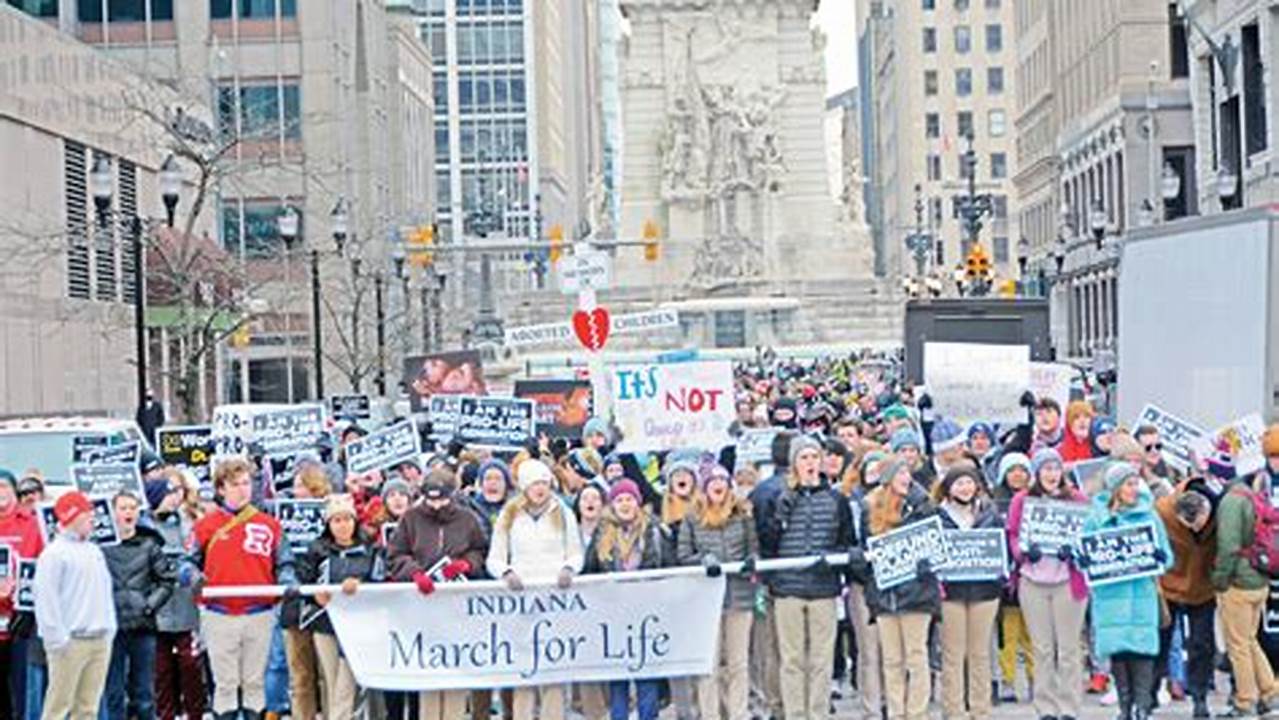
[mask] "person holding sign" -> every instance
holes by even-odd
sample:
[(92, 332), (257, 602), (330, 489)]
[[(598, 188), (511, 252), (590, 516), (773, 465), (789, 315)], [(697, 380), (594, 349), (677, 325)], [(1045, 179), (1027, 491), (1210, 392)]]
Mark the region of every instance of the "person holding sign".
[[(0, 580), (0, 636), (0, 681), (0, 700), (8, 701), (6, 689), (12, 691), (17, 707), (23, 707), (23, 686), (20, 682), (8, 683), (9, 671), (17, 671), (19, 679), (38, 683), (39, 677), (30, 677), (26, 670), (29, 645), (33, 640), (29, 613), (16, 613), (15, 605), (16, 582), (11, 575)], [(44, 538), (34, 511), (21, 503), (13, 475), (8, 470), (0, 469), (0, 543), (10, 548), (12, 566), (16, 569), (19, 559), (36, 559), (44, 547)]]
[(1019, 601), (1032, 641), (1035, 668), (1033, 690), (1035, 710), (1040, 718), (1074, 719), (1080, 716), (1082, 700), (1082, 659), (1080, 653), (1080, 636), (1083, 626), (1088, 596), (1086, 580), (1074, 562), (1074, 548), (1066, 543), (1055, 553), (1047, 555), (1033, 538), (1023, 537), (1023, 516), (1027, 498), (1045, 498), (1085, 505), (1089, 500), (1065, 480), (1061, 455), (1051, 448), (1042, 448), (1032, 458), (1031, 486), (1016, 495), (1011, 502), (1008, 519), (1009, 542), (1017, 568)]
[[(1120, 717), (1135, 720), (1147, 720), (1152, 709), (1155, 689), (1155, 661), (1159, 651), (1160, 603), (1157, 578), (1145, 575), (1092, 586), (1091, 593), (1095, 651), (1099, 657), (1109, 658), (1118, 696)], [(1105, 473), (1103, 490), (1093, 498), (1093, 511), (1083, 526), (1085, 533), (1116, 527), (1150, 525), (1155, 529), (1156, 545), (1152, 558), (1166, 570), (1172, 568), (1172, 552), (1163, 523), (1153, 509), (1154, 500), (1137, 467), (1128, 463), (1113, 463)], [(1080, 562), (1086, 566), (1090, 558), (1081, 555)]]
[[(983, 720), (991, 714), (990, 675), (990, 640), (1001, 594), (1002, 578), (992, 578), (984, 580), (944, 582), (944, 600), (941, 605), (942, 682), (945, 717)], [(936, 490), (942, 527), (949, 530), (1003, 529), (1003, 520), (985, 493), (980, 471), (976, 467), (961, 464), (948, 471)]]
[(94, 513), (89, 499), (77, 490), (61, 495), (53, 507), (59, 532), (37, 561), (34, 589), (36, 621), (48, 658), (49, 685), (45, 699), (43, 720), (92, 720), (98, 717), (99, 705), (108, 671), (112, 644), (117, 627), (111, 575), (102, 551), (92, 540), (94, 529)]
[[(868, 578), (866, 585), (866, 601), (878, 629), (883, 664), (884, 692), (888, 717), (909, 720), (926, 720), (931, 692), (931, 674), (928, 657), (928, 634), (931, 621), (940, 614), (940, 586), (929, 561), (925, 558), (918, 560), (914, 578), (891, 588), (881, 589), (871, 569), (876, 560), (866, 557), (865, 546), (853, 549), (850, 565), (853, 572)], [(880, 485), (866, 497), (861, 524), (871, 538), (884, 535), (898, 528), (933, 516), (936, 512), (925, 491), (913, 481), (909, 466), (902, 459), (889, 460), (880, 473)]]

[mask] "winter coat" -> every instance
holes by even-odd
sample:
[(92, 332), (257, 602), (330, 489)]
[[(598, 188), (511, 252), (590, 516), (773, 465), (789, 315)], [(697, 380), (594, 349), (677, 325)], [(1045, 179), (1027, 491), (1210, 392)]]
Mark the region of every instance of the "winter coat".
[[(940, 615), (941, 586), (934, 572), (930, 571), (893, 588), (881, 590), (875, 582), (873, 568), (864, 556), (869, 544), (865, 543), (852, 551), (850, 559), (855, 570), (867, 578), (865, 596), (867, 605), (872, 617), (910, 613), (928, 613), (935, 616)], [(931, 517), (936, 511), (924, 489), (913, 483), (902, 504), (899, 527)], [(863, 510), (862, 525), (866, 530), (867, 539), (871, 538), (870, 507), (873, 497), (869, 496)], [(875, 492), (891, 492), (886, 486), (882, 486)]]
[(466, 503), (480, 521), (480, 525), (485, 535), (486, 539), (491, 540), (495, 523), (507, 500), (494, 503), (487, 500), (482, 494), (478, 492), (465, 498)]
[(1244, 480), (1238, 480), (1232, 484), (1219, 503), (1216, 515), (1217, 544), (1215, 561), (1211, 573), (1212, 585), (1219, 593), (1231, 588), (1254, 590), (1268, 587), (1268, 579), (1254, 568), (1240, 553), (1251, 546), (1255, 540), (1256, 513), (1253, 504), (1252, 491)]
[[(1091, 587), (1094, 645), (1097, 656), (1108, 657), (1124, 652), (1152, 656), (1157, 656), (1159, 649), (1160, 612), (1157, 577), (1141, 577)], [(1164, 554), (1164, 569), (1172, 568), (1173, 558), (1166, 531), (1153, 506), (1153, 495), (1143, 485), (1134, 506), (1116, 511), (1109, 509), (1110, 491), (1103, 490), (1094, 497), (1092, 513), (1083, 527), (1086, 533), (1108, 528), (1149, 524), (1154, 526), (1157, 546)]]
[(583, 551), (575, 517), (564, 502), (552, 496), (538, 515), (529, 512), (525, 496), (520, 495), (508, 503), (497, 519), (485, 566), (492, 577), (501, 578), (511, 570), (524, 582), (554, 580), (565, 567), (574, 573), (580, 572), (583, 562)]
[[(1011, 502), (1007, 518), (1008, 540), (1010, 550), (1015, 566), (1014, 574), (1020, 574), (1023, 568), (1031, 564), (1020, 547), (1021, 522), (1026, 499), (1030, 496), (1026, 489), (1017, 493)], [(1088, 588), (1085, 576), (1073, 562), (1068, 564), (1068, 582), (1072, 598), (1083, 603), (1088, 597)], [(1086, 503), (1088, 498), (1076, 490), (1072, 490), (1068, 499), (1073, 502)], [(1055, 560), (1055, 558), (1044, 558), (1039, 561)]]
[[(352, 546), (343, 548), (336, 543), (327, 528), (320, 537), (310, 543), (307, 550), (298, 560), (297, 570), (299, 581), (304, 584), (323, 583), (339, 584), (349, 578), (355, 578), (362, 582), (380, 582), (386, 579), (383, 550), (359, 530)], [(306, 629), (331, 636), (335, 631), (327, 613), (321, 613)], [(318, 607), (308, 598), (303, 610), (303, 617), (318, 612)], [(324, 566), (327, 561), (327, 573)]]
[(1197, 606), (1213, 601), (1215, 596), (1210, 573), (1215, 559), (1217, 542), (1215, 521), (1211, 519), (1200, 533), (1195, 533), (1178, 520), (1175, 511), (1175, 505), (1180, 493), (1193, 488), (1184, 484), (1178, 492), (1155, 500), (1155, 509), (1164, 524), (1174, 556), (1172, 569), (1159, 578), (1160, 586), (1166, 599), (1171, 603)]
[(120, 630), (156, 630), (156, 612), (169, 600), (176, 581), (176, 566), (165, 552), (165, 541), (159, 532), (149, 527), (138, 525), (134, 536), (115, 545), (102, 548), (112, 579), (113, 596), (118, 626)]
[[(44, 536), (41, 532), (39, 522), (33, 512), (17, 504), (12, 512), (0, 517), (0, 543), (8, 545), (17, 557), (13, 558), (14, 569), (18, 559), (36, 559), (44, 548)], [(0, 631), (0, 639), (8, 637), (11, 631), (20, 636), (30, 635), (30, 622), (20, 622), (20, 618), (31, 615), (27, 613), (15, 614), (13, 610), (14, 597), (11, 593), (10, 597), (0, 598), (0, 616), (11, 618), (10, 626)], [(14, 625), (27, 625), (24, 631)]]
[(410, 508), (401, 520), (387, 550), (388, 574), (396, 580), (406, 581), (419, 571), (426, 571), (445, 557), (455, 560), (464, 560), (471, 564), (470, 578), (483, 578), (485, 556), (488, 549), (488, 541), (479, 520), (469, 507), (462, 504), (462, 498), (456, 496), (448, 505), (438, 510), (422, 504)]
[[(1004, 580), (992, 580), (988, 581), (944, 582), (943, 587), (944, 599), (949, 602), (962, 602), (975, 603), (998, 599), (1001, 595)], [(993, 503), (980, 498), (976, 500), (974, 522), (970, 528), (961, 527), (944, 502), (938, 512), (943, 528), (947, 530), (972, 529), (1004, 529), (1004, 522)]]
[[(751, 513), (740, 505), (721, 527), (710, 528), (696, 513), (691, 513), (681, 525), (677, 552), (679, 565), (700, 565), (707, 556), (713, 556), (719, 563), (738, 562), (759, 554), (759, 545)], [(755, 585), (751, 577), (739, 573), (728, 577), (724, 603), (726, 609), (748, 610), (754, 607)]]
[[(868, 530), (864, 524), (866, 516), (864, 512), (866, 496), (876, 488), (862, 484), (853, 489), (848, 499), (848, 503), (852, 525), (852, 539), (850, 544), (852, 548), (865, 548)], [(864, 586), (869, 578), (869, 565), (861, 564), (850, 564), (846, 570), (846, 579), (851, 583), (856, 583)]]
[(1094, 459), (1091, 437), (1080, 440), (1068, 428), (1064, 433), (1064, 437), (1058, 449), (1064, 463)]
[[(278, 520), (251, 505), (234, 512), (221, 505), (199, 519), (192, 530), (194, 551), (185, 561), (203, 573), (206, 587), (233, 585), (291, 585), (296, 583), (295, 560)], [(213, 599), (200, 599), (201, 604), (223, 614), (240, 615), (264, 612), (272, 608), (279, 599), (275, 597), (226, 597)]]
[(780, 472), (759, 483), (751, 492), (748, 497), (752, 507), (757, 537), (761, 539), (769, 532), (769, 526), (775, 513), (777, 503), (786, 487), (786, 476)]
[[(172, 633), (191, 632), (199, 629), (199, 617), (194, 594), (190, 588), (175, 587), (170, 597), (156, 613), (156, 628), (159, 632)], [(176, 569), (181, 561), (192, 530), (192, 523), (180, 513), (173, 513), (156, 517), (153, 526), (164, 540), (163, 550), (166, 558)]]
[[(603, 534), (611, 529), (616, 529), (617, 521), (609, 512), (602, 518), (585, 551), (582, 572), (586, 574), (600, 574), (626, 571), (619, 557), (605, 559), (600, 557), (599, 546)], [(640, 563), (632, 570), (644, 570), (661, 568), (668, 562), (663, 555), (663, 549), (666, 543), (656, 521), (650, 517), (642, 541)]]
[[(852, 546), (852, 520), (847, 500), (837, 491), (824, 484), (809, 486), (796, 484), (784, 490), (778, 499), (767, 533), (760, 539), (765, 556), (779, 558), (802, 557), (843, 552)], [(769, 573), (768, 581), (774, 597), (794, 597), (806, 599), (834, 598), (841, 594), (842, 579), (838, 570), (827, 566)]]

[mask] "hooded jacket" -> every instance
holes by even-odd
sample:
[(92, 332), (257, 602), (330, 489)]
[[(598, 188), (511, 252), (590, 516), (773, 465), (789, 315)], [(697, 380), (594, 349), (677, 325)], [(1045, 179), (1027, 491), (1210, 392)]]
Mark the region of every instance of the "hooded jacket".
[[(872, 617), (917, 612), (928, 613), (935, 616), (940, 614), (941, 592), (940, 584), (935, 574), (931, 571), (895, 587), (881, 590), (875, 581), (873, 569), (864, 554), (869, 545), (865, 542), (851, 553), (850, 562), (855, 571), (866, 578), (865, 591), (866, 602)], [(932, 516), (936, 511), (924, 490), (916, 484), (912, 483), (906, 497), (902, 500), (901, 518), (895, 527), (900, 527)], [(871, 538), (871, 506), (874, 501), (874, 494), (891, 492), (887, 486), (882, 485), (869, 496), (864, 504), (861, 524), (865, 529), (867, 539)]]
[[(1102, 658), (1125, 652), (1153, 656), (1158, 654), (1160, 615), (1157, 577), (1143, 577), (1114, 582), (1091, 588), (1095, 652)], [(1085, 533), (1108, 528), (1149, 524), (1154, 525), (1157, 547), (1165, 554), (1164, 569), (1172, 568), (1173, 555), (1163, 523), (1154, 511), (1152, 494), (1144, 486), (1139, 490), (1136, 505), (1113, 511), (1108, 507), (1113, 493), (1107, 489), (1099, 492), (1092, 501), (1093, 511), (1083, 526)]]
[(169, 600), (176, 580), (176, 565), (164, 552), (165, 540), (158, 531), (144, 525), (138, 525), (134, 535), (116, 545), (102, 548), (111, 577), (118, 627), (122, 630), (156, 630), (156, 612)]
[[(362, 530), (357, 528), (353, 545), (345, 548), (337, 544), (327, 527), (323, 534), (309, 545), (306, 553), (301, 556), (298, 568), (299, 580), (303, 583), (316, 583), (322, 580), (329, 583), (338, 584), (349, 578), (355, 578), (362, 582), (382, 582), (386, 577), (383, 552)], [(334, 629), (327, 613), (323, 613), (307, 629), (332, 636)], [(308, 597), (306, 603), (311, 606), (303, 611), (304, 616), (310, 612), (317, 612), (316, 607)]]
[(1169, 602), (1193, 606), (1202, 605), (1214, 600), (1215, 593), (1211, 580), (1211, 571), (1216, 555), (1216, 527), (1215, 516), (1210, 518), (1207, 524), (1198, 534), (1183, 525), (1176, 516), (1175, 507), (1177, 499), (1183, 491), (1196, 490), (1197, 481), (1189, 481), (1180, 485), (1178, 492), (1155, 500), (1155, 510), (1164, 524), (1174, 556), (1173, 568), (1160, 577), (1160, 587)]
[[(172, 633), (191, 632), (199, 629), (199, 618), (194, 595), (190, 588), (174, 587), (172, 594), (156, 613), (156, 628), (159, 632)], [(164, 540), (163, 552), (174, 568), (178, 567), (182, 559), (185, 547), (191, 535), (192, 523), (179, 512), (156, 516), (153, 526)]]
[[(963, 527), (951, 511), (948, 503), (943, 502), (938, 511), (943, 528), (947, 530), (974, 529), (1004, 529), (1004, 522), (993, 503), (977, 496), (974, 500), (974, 520), (971, 527)], [(988, 581), (948, 582), (943, 583), (944, 600), (948, 601), (963, 602), (981, 602), (998, 599), (1001, 595), (1003, 580), (992, 580)]]
[(484, 563), (488, 545), (488, 539), (477, 516), (467, 507), (461, 504), (462, 498), (454, 494), (452, 501), (446, 506), (437, 510), (423, 503), (412, 507), (401, 520), (387, 550), (389, 575), (396, 580), (407, 581), (418, 571), (425, 571), (445, 557), (455, 560), (466, 560), (471, 566), (470, 578), (484, 578)]

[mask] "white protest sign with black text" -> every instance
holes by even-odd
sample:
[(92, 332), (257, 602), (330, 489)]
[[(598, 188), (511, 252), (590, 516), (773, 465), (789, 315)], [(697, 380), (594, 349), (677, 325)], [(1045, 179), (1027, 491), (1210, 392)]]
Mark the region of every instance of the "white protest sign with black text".
[(82, 463), (71, 466), (71, 477), (78, 490), (86, 495), (111, 497), (121, 492), (127, 492), (139, 498), (144, 498), (142, 483), (137, 464), (133, 463), (91, 464)]
[(381, 429), (363, 437), (350, 441), (345, 447), (348, 473), (362, 474), (410, 461), (417, 461), (420, 454), (420, 439), (416, 426), (410, 418)]
[(1038, 398), (1048, 397), (1054, 399), (1064, 411), (1070, 400), (1070, 391), (1073, 378), (1077, 376), (1078, 372), (1073, 366), (1066, 364), (1030, 361), (1029, 366), (1029, 390)]
[(1164, 573), (1163, 563), (1153, 557), (1159, 548), (1156, 531), (1152, 524), (1147, 523), (1139, 525), (1130, 525), (1104, 529), (1084, 534), (1080, 540), (1082, 555), (1087, 558), (1085, 570), (1090, 585), (1095, 587), (1136, 578), (1158, 576)]
[(1182, 465), (1188, 468), (1192, 452), (1199, 452), (1204, 447), (1206, 435), (1204, 431), (1197, 426), (1153, 404), (1147, 403), (1140, 412), (1133, 425), (1133, 431), (1143, 425), (1151, 425), (1158, 429), (1160, 440), (1166, 451)]
[(928, 342), (924, 349), (924, 376), (935, 414), (949, 418), (962, 425), (978, 422), (1019, 424), (1026, 420), (1026, 410), (1020, 404), (1020, 398), (1030, 387), (1029, 347), (1025, 345), (1008, 345)]
[(728, 431), (736, 416), (732, 364), (727, 361), (701, 361), (675, 364), (617, 365), (609, 369), (615, 418), (623, 436), (618, 451), (628, 452), (670, 450), (680, 447), (697, 447), (717, 450), (731, 441)]
[(1024, 551), (1029, 549), (1031, 545), (1038, 545), (1042, 553), (1050, 555), (1057, 553), (1062, 546), (1077, 547), (1084, 523), (1092, 510), (1088, 503), (1054, 500), (1028, 496), (1024, 503), (1021, 527), (1019, 538), (1020, 549)]
[(308, 546), (323, 533), (326, 526), (324, 516), (326, 502), (324, 500), (302, 499), (279, 499), (274, 502), (274, 513), (294, 553), (305, 552)]

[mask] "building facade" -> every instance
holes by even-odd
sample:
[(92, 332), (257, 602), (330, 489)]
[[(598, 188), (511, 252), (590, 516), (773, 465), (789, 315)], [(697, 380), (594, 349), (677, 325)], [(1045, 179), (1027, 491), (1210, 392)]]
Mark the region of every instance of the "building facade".
[[(984, 217), (978, 239), (992, 257), (997, 278), (1017, 276), (1018, 215), (1013, 180), (1018, 171), (1013, 123), (1017, 95), (1014, 2), (1007, 0), (903, 0), (899, 2), (859, 2), (859, 53), (862, 64), (862, 102), (868, 116), (863, 154), (868, 185), (867, 208), (876, 237), (877, 266), (889, 275), (928, 273), (948, 278), (967, 253), (970, 243), (962, 218), (963, 199), (969, 188), (964, 154), (971, 148), (975, 156), (975, 193), (990, 197), (989, 213)], [(906, 248), (906, 236), (916, 234), (916, 199), (925, 205), (923, 228), (932, 240), (918, 258)]]

